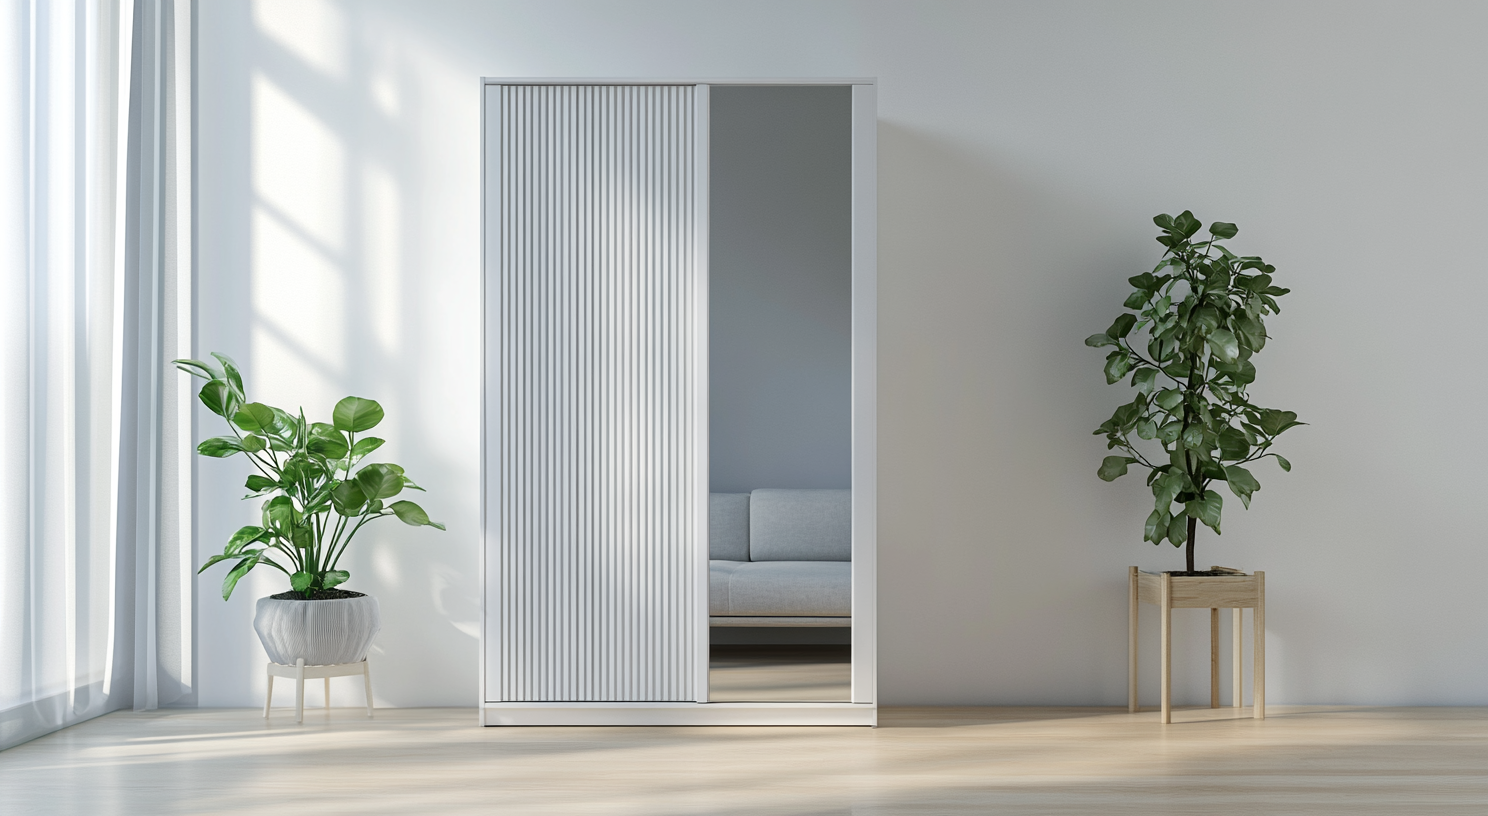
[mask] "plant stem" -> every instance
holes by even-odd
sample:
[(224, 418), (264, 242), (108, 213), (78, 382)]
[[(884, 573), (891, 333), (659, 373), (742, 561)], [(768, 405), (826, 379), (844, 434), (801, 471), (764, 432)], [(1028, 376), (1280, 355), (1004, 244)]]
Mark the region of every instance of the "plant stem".
[(1188, 525), (1186, 551), (1186, 565), (1187, 571), (1191, 573), (1195, 571), (1195, 542), (1197, 523), (1197, 519), (1192, 516), (1188, 518)]

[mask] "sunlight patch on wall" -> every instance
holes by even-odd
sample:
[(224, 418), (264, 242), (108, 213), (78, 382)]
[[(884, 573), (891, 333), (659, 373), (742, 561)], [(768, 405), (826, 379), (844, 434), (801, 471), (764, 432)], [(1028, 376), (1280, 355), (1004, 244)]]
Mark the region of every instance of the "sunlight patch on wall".
[[(401, 344), (402, 306), (399, 193), (397, 183), (385, 169), (375, 165), (368, 165), (363, 172), (362, 222), (366, 237), (362, 240), (369, 307), (367, 330), (382, 351), (391, 355), (396, 353)], [(418, 270), (410, 270), (415, 276)]]
[(293, 99), (282, 89), (260, 74), (254, 77), (252, 87), (252, 150), (253, 188), (257, 198), (275, 209), (299, 231), (311, 238), (326, 252), (339, 256), (344, 250), (345, 241), (347, 160), (345, 142), (322, 119)]
[(346, 72), (347, 54), (346, 30), (347, 26), (344, 14), (336, 5), (326, 0), (256, 0), (253, 4), (253, 20), (260, 33), (273, 42), (289, 51), (312, 68), (335, 78), (343, 78)]
[(289, 395), (283, 408), (290, 410), (303, 402), (308, 414), (328, 414), (335, 399), (345, 395), (331, 394), (328, 374), (339, 372), (346, 354), (347, 287), (342, 271), (317, 248), (263, 207), (256, 207), (252, 216), (253, 266), (251, 294), (254, 317), (252, 347), (255, 372), (264, 372), (257, 384), (260, 399), (273, 402), (275, 392)]

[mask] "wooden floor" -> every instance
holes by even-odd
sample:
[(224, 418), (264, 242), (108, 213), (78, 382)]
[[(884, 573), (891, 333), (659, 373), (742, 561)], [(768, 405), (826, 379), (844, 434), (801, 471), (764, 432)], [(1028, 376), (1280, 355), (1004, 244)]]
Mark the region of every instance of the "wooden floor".
[(879, 728), (477, 728), (474, 710), (385, 709), (369, 722), (359, 709), (311, 710), (298, 728), (289, 709), (277, 709), (269, 725), (254, 710), (200, 710), (113, 714), (0, 753), (0, 814), (45, 814), (776, 814), (1488, 814), (1488, 709), (1362, 709), (1272, 707), (1265, 721), (1250, 720), (1248, 709), (1179, 709), (1174, 726), (1160, 727), (1155, 711), (1134, 715), (1112, 709), (888, 709)]

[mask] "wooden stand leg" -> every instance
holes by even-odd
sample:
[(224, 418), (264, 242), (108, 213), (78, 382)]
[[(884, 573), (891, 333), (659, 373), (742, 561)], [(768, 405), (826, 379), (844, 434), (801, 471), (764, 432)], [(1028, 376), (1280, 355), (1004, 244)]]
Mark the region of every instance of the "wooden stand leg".
[(1211, 708), (1220, 708), (1219, 675), (1219, 608), (1211, 608), (1210, 622), (1211, 692)]
[(1162, 575), (1161, 594), (1161, 721), (1164, 725), (1171, 723), (1171, 624), (1172, 600), (1171, 575), (1166, 573)]
[(1131, 566), (1129, 573), (1129, 713), (1139, 712), (1138, 693), (1138, 631), (1139, 613), (1138, 570), (1137, 566)]
[(274, 673), (270, 670), (266, 671), (267, 678), (266, 699), (263, 717), (268, 718), (270, 714), (270, 710), (272, 698), (274, 681)]
[(373, 718), (373, 701), (372, 688), (370, 678), (370, 663), (364, 659), (362, 667), (364, 676), (364, 683), (367, 711), (367, 717)]
[(1254, 719), (1265, 719), (1265, 593), (1264, 572), (1257, 570), (1255, 574), (1257, 581), (1257, 596), (1253, 616), (1254, 643), (1253, 650), (1254, 675), (1253, 682)]
[(303, 719), (304, 695), (304, 673), (305, 663), (304, 658), (297, 658), (297, 689), (296, 712), (296, 723), (302, 723)]
[(1243, 703), (1243, 666), (1242, 643), (1243, 608), (1233, 608), (1232, 627), (1232, 679), (1233, 691), (1232, 706), (1236, 708), (1242, 707)]
[(330, 678), (326, 677), (324, 680), (324, 706), (326, 709), (330, 709)]

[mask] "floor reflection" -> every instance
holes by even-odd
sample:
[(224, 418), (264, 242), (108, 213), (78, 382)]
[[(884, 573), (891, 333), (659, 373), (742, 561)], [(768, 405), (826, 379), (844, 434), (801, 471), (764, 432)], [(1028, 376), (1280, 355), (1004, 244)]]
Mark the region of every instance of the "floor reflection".
[(716, 702), (846, 702), (851, 700), (851, 645), (798, 644), (732, 645), (714, 644), (711, 651), (709, 699)]

